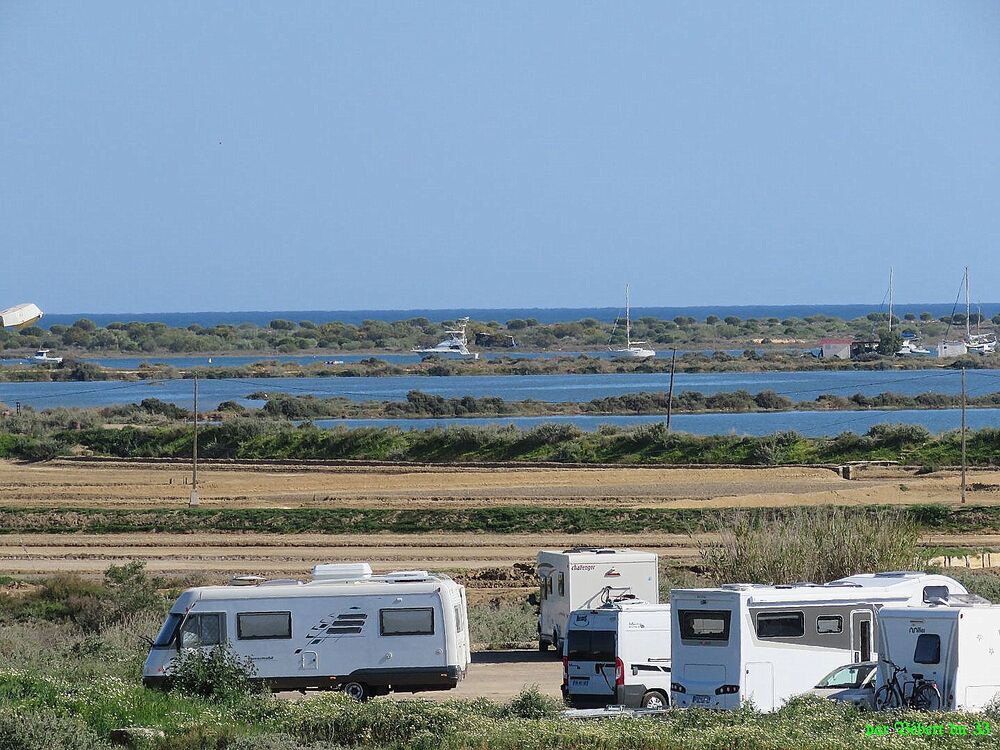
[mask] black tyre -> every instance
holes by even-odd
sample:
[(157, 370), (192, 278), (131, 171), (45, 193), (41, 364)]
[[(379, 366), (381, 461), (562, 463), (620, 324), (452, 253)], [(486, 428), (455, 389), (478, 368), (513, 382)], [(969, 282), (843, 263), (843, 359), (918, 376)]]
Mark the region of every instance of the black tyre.
[(940, 691), (934, 682), (920, 684), (914, 692), (911, 699), (914, 708), (921, 711), (936, 711), (940, 709), (942, 704), (942, 699)]
[(346, 695), (360, 702), (367, 700), (371, 695), (369, 689), (365, 684), (355, 681), (350, 681), (343, 685), (342, 690)]
[(549, 644), (541, 639), (539, 639), (538, 644), (538, 651), (542, 653), (546, 653), (549, 648)]
[(889, 685), (883, 685), (876, 690), (874, 697), (874, 703), (875, 709), (881, 711), (900, 707), (900, 703), (896, 691)]
[(643, 696), (640, 703), (641, 708), (646, 709), (661, 710), (669, 707), (669, 700), (663, 692), (652, 690), (646, 692)]

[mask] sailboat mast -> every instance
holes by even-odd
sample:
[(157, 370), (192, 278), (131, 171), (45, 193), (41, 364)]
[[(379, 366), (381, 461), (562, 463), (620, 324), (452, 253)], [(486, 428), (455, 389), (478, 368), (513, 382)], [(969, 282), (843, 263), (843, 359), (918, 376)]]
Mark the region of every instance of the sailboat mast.
[(625, 287), (626, 309), (626, 330), (627, 348), (631, 348), (630, 331), (630, 301), (629, 286), (627, 283)]
[(966, 317), (967, 339), (971, 336), (971, 324), (970, 320), (971, 314), (971, 308), (969, 283), (969, 269), (967, 265), (965, 268), (965, 289), (967, 313)]
[(891, 335), (893, 322), (893, 269), (890, 265), (889, 284), (889, 293), (888, 316), (888, 331)]

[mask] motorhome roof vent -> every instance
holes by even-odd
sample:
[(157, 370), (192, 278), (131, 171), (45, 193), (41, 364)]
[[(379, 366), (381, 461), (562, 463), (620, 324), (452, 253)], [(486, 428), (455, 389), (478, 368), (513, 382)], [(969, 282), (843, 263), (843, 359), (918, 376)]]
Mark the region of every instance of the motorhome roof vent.
[(925, 575), (918, 571), (889, 571), (887, 572), (878, 572), (873, 575), (877, 578), (899, 578)]
[(334, 563), (330, 564), (318, 564), (313, 567), (312, 573), (314, 580), (357, 580), (370, 578), (372, 574), (371, 566), (367, 563)]
[(823, 585), (829, 587), (853, 587), (858, 588), (862, 587), (862, 584), (853, 581), (841, 580), (829, 582)]
[(607, 554), (615, 554), (618, 550), (610, 548), (583, 546), (579, 546), (577, 547), (573, 547), (563, 550), (563, 554), (574, 553), (584, 553)]
[(273, 579), (261, 581), (258, 585), (263, 586), (275, 586), (298, 585), (303, 585), (303, 581), (296, 579), (287, 579)]
[(427, 571), (419, 570), (409, 570), (407, 571), (398, 571), (387, 573), (384, 577), (385, 580), (393, 582), (418, 582), (428, 580), (431, 576)]
[(241, 575), (231, 578), (228, 585), (233, 586), (246, 586), (257, 585), (265, 581), (265, 577), (254, 575)]
[(736, 591), (747, 590), (752, 588), (753, 584), (745, 583), (725, 583), (720, 586), (721, 589), (728, 590), (738, 590)]

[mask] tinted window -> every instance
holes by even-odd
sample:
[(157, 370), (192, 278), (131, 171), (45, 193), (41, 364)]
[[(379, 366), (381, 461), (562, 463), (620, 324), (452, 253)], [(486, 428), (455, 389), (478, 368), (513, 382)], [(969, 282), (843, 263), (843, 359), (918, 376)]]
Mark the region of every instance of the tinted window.
[(936, 634), (925, 634), (918, 635), (914, 656), (914, 662), (918, 664), (938, 664), (940, 661), (940, 636)]
[(600, 631), (574, 630), (570, 629), (567, 638), (568, 658), (576, 660), (590, 661), (613, 662), (616, 658), (616, 637), (614, 631)]
[(923, 590), (923, 603), (929, 603), (949, 599), (949, 590), (947, 586), (926, 586)]
[(559, 596), (565, 596), (565, 578), (564, 573), (560, 572), (558, 575), (558, 592)]
[(839, 616), (821, 616), (817, 618), (817, 633), (822, 634), (837, 634), (843, 632), (843, 618)]
[(434, 631), (434, 613), (432, 608), (400, 608), (398, 609), (383, 609), (379, 611), (380, 623), (380, 633), (385, 636), (408, 635), (432, 635)]
[(178, 613), (173, 613), (168, 616), (154, 642), (154, 647), (165, 647), (170, 645), (173, 641), (176, 635), (177, 628), (183, 616)]
[(222, 644), (224, 640), (223, 615), (220, 613), (190, 614), (182, 624), (180, 634), (182, 648), (197, 648)]
[(728, 641), (730, 629), (731, 611), (685, 610), (680, 610), (678, 615), (682, 639), (720, 641)]
[(267, 613), (237, 613), (237, 634), (239, 639), (291, 639), (291, 612), (269, 612)]
[(804, 635), (804, 615), (800, 612), (781, 613), (761, 613), (757, 615), (757, 634), (759, 638), (800, 637)]

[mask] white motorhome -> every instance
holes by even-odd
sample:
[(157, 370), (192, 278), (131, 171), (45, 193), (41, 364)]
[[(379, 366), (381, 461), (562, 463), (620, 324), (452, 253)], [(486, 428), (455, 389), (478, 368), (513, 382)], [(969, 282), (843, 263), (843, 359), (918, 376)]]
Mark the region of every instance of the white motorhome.
[(537, 572), (540, 582), (540, 601), (538, 627), (540, 651), (546, 651), (551, 645), (561, 652), (568, 618), (573, 610), (599, 607), (608, 591), (613, 596), (629, 593), (642, 600), (653, 603), (659, 603), (658, 578), (658, 556), (654, 553), (623, 549), (579, 547), (561, 551), (547, 550), (540, 551), (537, 556)]
[(944, 576), (910, 572), (895, 572), (855, 575), (825, 584), (778, 585), (728, 584), (718, 588), (672, 590), (672, 705), (731, 709), (751, 700), (758, 710), (771, 711), (793, 696), (809, 691), (829, 671), (848, 662), (864, 662), (874, 659), (879, 649), (875, 634), (877, 612), (885, 605), (916, 605), (947, 599), (949, 595), (968, 593), (957, 581)]
[(373, 576), (367, 564), (316, 565), (312, 581), (236, 579), (229, 585), (190, 588), (178, 597), (151, 648), (144, 667), (143, 680), (147, 686), (170, 686), (171, 661), (185, 650), (228, 645), (236, 655), (252, 660), (258, 678), (275, 690), (341, 690), (358, 699), (385, 693), (454, 689), (466, 672), (470, 659), (465, 588), (446, 576), (414, 570)]
[(602, 607), (574, 611), (569, 618), (563, 653), (563, 698), (572, 707), (589, 708), (620, 704), (632, 708), (658, 709), (668, 707), (671, 681), (670, 662), (670, 604), (650, 604), (627, 596), (607, 601)]
[(881, 648), (877, 685), (884, 685), (892, 675), (892, 666), (881, 660), (886, 659), (908, 671), (899, 680), (924, 680), (936, 683), (941, 695), (941, 710), (981, 710), (1000, 696), (1000, 607), (983, 600), (967, 601), (965, 597), (954, 597), (947, 604), (927, 607), (885, 607), (879, 613), (878, 630)]

